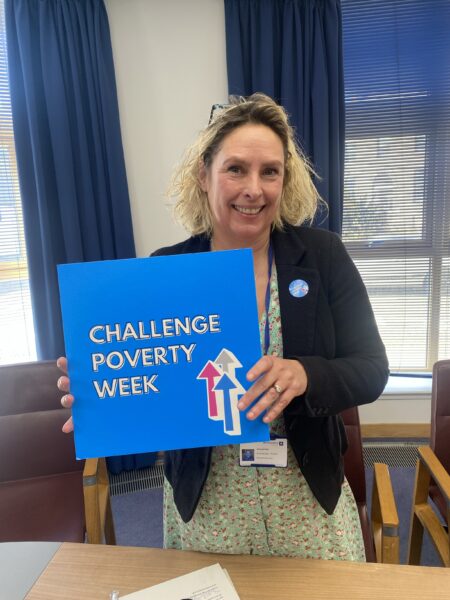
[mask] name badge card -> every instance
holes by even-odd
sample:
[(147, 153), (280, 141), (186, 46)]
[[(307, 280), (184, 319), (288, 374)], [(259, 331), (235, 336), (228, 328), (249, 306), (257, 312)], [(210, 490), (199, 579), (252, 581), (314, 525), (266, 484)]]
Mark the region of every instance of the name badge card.
[(240, 467), (287, 467), (287, 450), (288, 444), (286, 438), (277, 438), (269, 441), (257, 443), (245, 443), (240, 445)]
[(237, 402), (249, 387), (245, 374), (261, 356), (252, 253), (249, 249), (63, 265), (58, 267), (63, 323), (71, 386), (75, 401), (73, 408), (76, 454), (78, 458), (108, 456), (269, 440), (269, 427), (260, 420), (250, 421), (237, 408)]

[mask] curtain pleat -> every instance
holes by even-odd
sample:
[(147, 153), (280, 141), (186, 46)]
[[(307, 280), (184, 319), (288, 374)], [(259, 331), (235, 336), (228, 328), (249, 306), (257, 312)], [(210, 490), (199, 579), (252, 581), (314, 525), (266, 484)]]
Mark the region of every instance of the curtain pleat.
[[(114, 68), (108, 20), (103, 0), (5, 0), (5, 6), (12, 113), (21, 193), (38, 358), (53, 359), (64, 354), (64, 345), (56, 268), (56, 264), (135, 257), (135, 251), (128, 189), (122, 145)], [(108, 458), (108, 468), (114, 472), (152, 465), (157, 455), (153, 453)]]
[(128, 190), (121, 138), (114, 69), (108, 21), (103, 0), (6, 0), (5, 5), (11, 97), (16, 150), (23, 209), (38, 357), (42, 359), (52, 359), (64, 353), (56, 270), (56, 264), (133, 257), (135, 253)]

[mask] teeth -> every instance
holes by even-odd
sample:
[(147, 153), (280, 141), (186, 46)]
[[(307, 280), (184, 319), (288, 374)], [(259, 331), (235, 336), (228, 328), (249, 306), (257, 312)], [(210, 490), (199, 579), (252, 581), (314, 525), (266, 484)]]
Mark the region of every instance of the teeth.
[(257, 214), (261, 211), (263, 207), (258, 207), (254, 208), (248, 207), (243, 207), (235, 205), (234, 204), (234, 208), (238, 211), (244, 214), (253, 215)]

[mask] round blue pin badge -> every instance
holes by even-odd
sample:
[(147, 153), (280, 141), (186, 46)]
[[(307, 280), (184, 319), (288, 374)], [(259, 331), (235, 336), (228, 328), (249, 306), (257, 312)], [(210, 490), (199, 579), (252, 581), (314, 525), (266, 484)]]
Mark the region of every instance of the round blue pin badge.
[(297, 279), (292, 281), (289, 286), (289, 290), (291, 295), (297, 298), (301, 298), (307, 295), (309, 291), (309, 286), (307, 282), (301, 279)]

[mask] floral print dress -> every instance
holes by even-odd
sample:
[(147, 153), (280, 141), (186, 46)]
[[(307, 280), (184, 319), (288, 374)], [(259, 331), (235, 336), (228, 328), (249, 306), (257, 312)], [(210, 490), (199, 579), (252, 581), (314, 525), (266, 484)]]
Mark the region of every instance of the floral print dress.
[[(365, 553), (357, 507), (349, 484), (344, 480), (341, 496), (333, 514), (329, 516), (316, 500), (300, 470), (292, 448), (288, 445), (288, 468), (252, 467), (239, 467), (239, 445), (228, 445), (213, 448), (211, 466), (199, 503), (192, 519), (187, 523), (183, 522), (175, 505), (170, 484), (166, 480), (164, 486), (164, 547), (171, 548), (221, 553), (290, 556), (310, 558), (365, 561)], [(263, 341), (266, 317), (269, 321), (270, 343), (268, 354), (283, 356), (282, 337), (276, 271), (273, 267), (270, 288), (270, 304), (268, 315), (264, 314), (260, 322), (260, 334)], [(285, 436), (284, 421), (281, 415), (271, 423), (271, 432), (279, 436)]]

